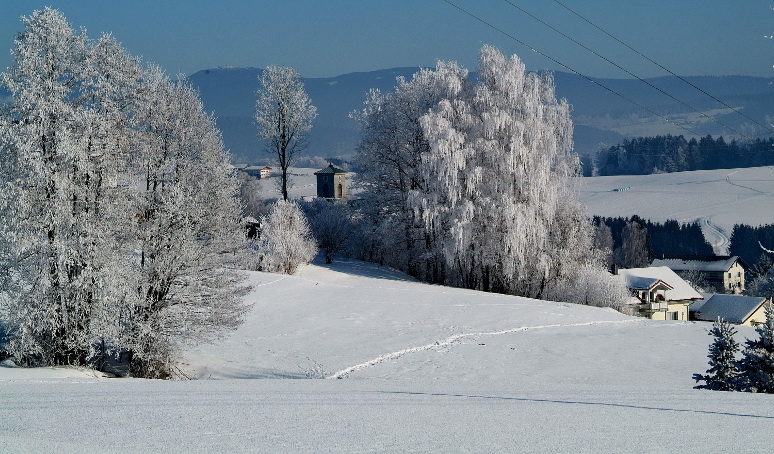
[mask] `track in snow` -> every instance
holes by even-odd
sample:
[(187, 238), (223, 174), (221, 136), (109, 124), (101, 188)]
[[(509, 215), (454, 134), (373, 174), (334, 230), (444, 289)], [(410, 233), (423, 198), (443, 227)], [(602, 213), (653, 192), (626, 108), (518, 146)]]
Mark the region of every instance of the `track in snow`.
[(442, 341), (437, 341), (431, 344), (409, 348), (385, 354), (363, 363), (346, 368), (326, 377), (329, 379), (339, 379), (346, 378), (350, 373), (365, 369), (383, 362), (399, 358), (407, 354), (447, 347), (459, 342), (465, 338), (473, 338), (481, 336), (490, 336), (513, 333), (530, 330), (539, 329), (586, 326), (604, 324), (615, 324), (642, 323), (642, 320), (634, 319), (626, 319), (628, 320), (605, 321), (596, 321), (568, 324), (558, 324), (529, 326), (497, 331), (491, 332), (467, 333), (463, 333), (452, 336)]
[(730, 243), (730, 239), (723, 229), (712, 223), (708, 218), (701, 219), (702, 223), (702, 230), (705, 237), (712, 247), (716, 255), (727, 255)]

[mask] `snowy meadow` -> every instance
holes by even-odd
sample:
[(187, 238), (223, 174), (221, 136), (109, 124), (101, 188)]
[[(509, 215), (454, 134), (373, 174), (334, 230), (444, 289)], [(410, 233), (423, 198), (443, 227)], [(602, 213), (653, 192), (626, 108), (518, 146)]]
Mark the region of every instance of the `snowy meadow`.
[[(193, 380), (175, 381), (103, 378), (81, 369), (0, 367), (0, 436), (5, 452), (149, 452), (687, 452), (767, 452), (774, 439), (773, 396), (693, 390), (692, 373), (705, 371), (709, 324), (700, 322), (659, 322), (625, 316), (613, 310), (500, 295), (424, 284), (378, 265), (346, 260), (329, 265), (313, 263), (292, 276), (249, 272), (253, 290), (246, 298), (253, 306), (242, 326), (215, 344), (188, 349), (183, 370)], [(739, 337), (753, 337), (753, 330), (741, 327)]]
[[(109, 34), (94, 40), (71, 26), (60, 12), (47, 8), (28, 16), (12, 50), (15, 63), (1, 78), (12, 99), (0, 115), (0, 320), (5, 335), (0, 373), (0, 452), (646, 452), (769, 451), (774, 438), (774, 396), (695, 390), (692, 376), (707, 369), (708, 323), (651, 321), (615, 311), (630, 298), (625, 284), (607, 272), (603, 248), (595, 245), (588, 214), (622, 215), (625, 206), (645, 218), (700, 219), (722, 251), (731, 219), (756, 222), (746, 211), (771, 195), (767, 177), (749, 177), (756, 170), (685, 174), (639, 181), (597, 179), (598, 189), (583, 188), (589, 211), (576, 192), (577, 159), (572, 150), (571, 106), (555, 97), (553, 77), (527, 72), (523, 61), (484, 44), (476, 77), (451, 60), (397, 81), (393, 92), (370, 91), (361, 110), (352, 114), (363, 131), (357, 154), (357, 200), (294, 202), (314, 187), (314, 172), (290, 167), (316, 114), (295, 69), (267, 67), (257, 94), (256, 121), (269, 150), (276, 153), (283, 199), (263, 207), (256, 188), (265, 184), (236, 176), (213, 116), (206, 113), (194, 87), (127, 53)], [(344, 197), (343, 179), (336, 179), (336, 194)], [(755, 333), (742, 326), (739, 341)], [(716, 200), (700, 210), (696, 200)], [(297, 188), (288, 188), (287, 177), (297, 178)]]

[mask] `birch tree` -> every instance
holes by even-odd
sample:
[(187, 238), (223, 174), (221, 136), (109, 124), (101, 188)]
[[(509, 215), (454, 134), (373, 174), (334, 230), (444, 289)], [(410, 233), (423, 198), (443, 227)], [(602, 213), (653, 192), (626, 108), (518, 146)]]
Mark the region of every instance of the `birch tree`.
[(365, 256), (371, 260), (386, 263), (421, 278), (436, 282), (443, 282), (442, 261), (431, 245), (432, 241), (421, 219), (415, 218), (413, 209), (408, 203), (410, 191), (427, 187), (420, 169), (422, 155), (429, 153), (429, 145), (419, 119), (447, 94), (437, 82), (439, 71), (460, 71), (459, 78), (466, 78), (467, 71), (456, 65), (440, 62), (436, 70), (422, 69), (409, 80), (399, 77), (395, 89), (385, 95), (376, 90), (370, 91), (362, 109), (352, 113), (351, 117), (360, 123), (362, 132), (356, 158), (360, 169), (356, 183), (361, 189), (361, 199), (369, 201), (361, 206), (366, 220), (373, 223), (364, 239), (371, 249)]
[[(413, 233), (421, 232), (421, 238), (405, 237), (422, 241), (425, 264), (437, 263), (434, 278), (451, 285), (537, 297), (545, 296), (548, 289), (562, 281), (577, 279), (592, 250), (590, 222), (579, 202), (572, 183), (579, 170), (578, 158), (572, 153), (572, 125), (567, 102), (556, 100), (552, 77), (526, 73), (523, 63), (515, 56), (508, 58), (491, 46), (483, 46), (476, 83), (469, 78), (466, 70), (453, 63), (440, 62), (434, 71), (420, 71), (411, 82), (399, 84), (395, 92), (382, 99), (372, 93), (363, 112), (364, 138), (359, 148), (363, 167), (374, 163), (373, 176), (367, 179), (365, 195), (372, 206), (391, 199), (395, 214), (408, 207), (412, 216), (383, 216), (377, 222), (395, 221)], [(407, 107), (390, 112), (384, 107), (407, 88), (416, 88), (423, 95), (407, 97)], [(391, 176), (400, 183), (389, 187), (378, 182), (380, 176)], [(394, 246), (404, 240), (393, 233)], [(404, 229), (391, 228), (403, 235)], [(405, 118), (410, 126), (404, 129)]]
[(448, 266), (454, 270), (461, 286), (540, 298), (551, 283), (578, 270), (591, 248), (590, 225), (571, 187), (571, 178), (578, 174), (578, 160), (572, 153), (572, 126), (567, 103), (556, 101), (551, 77), (526, 73), (523, 63), (515, 56), (507, 58), (492, 46), (483, 46), (479, 60), (478, 83), (474, 85), (450, 71), (442, 81), (450, 94), (422, 117), (422, 125), (430, 145), (430, 153), (423, 156), (422, 167), (429, 186), (425, 191), (414, 191), (411, 203), (428, 228), (436, 232)]
[(269, 66), (259, 78), (262, 86), (257, 92), (256, 111), (256, 120), (259, 131), (258, 135), (267, 145), (267, 151), (276, 155), (277, 160), (280, 170), (280, 184), (284, 201), (288, 199), (288, 168), (293, 164), (296, 153), (305, 148), (308, 133), (312, 127), (312, 122), (317, 115), (316, 110), (306, 92), (299, 73), (294, 68), (277, 66)]

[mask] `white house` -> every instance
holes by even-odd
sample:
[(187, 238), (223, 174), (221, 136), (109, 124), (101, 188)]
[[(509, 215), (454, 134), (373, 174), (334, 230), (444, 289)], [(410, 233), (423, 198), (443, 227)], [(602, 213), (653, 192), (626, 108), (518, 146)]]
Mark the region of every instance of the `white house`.
[(703, 299), (702, 295), (697, 292), (686, 282), (667, 266), (657, 267), (622, 269), (618, 270), (618, 274), (623, 277), (632, 294), (636, 298), (635, 305), (641, 315), (654, 320), (689, 320), (689, 306), (695, 301), (699, 301)]
[(652, 262), (651, 266), (666, 266), (677, 272), (683, 272), (694, 271), (699, 273), (704, 277), (708, 284), (713, 285), (719, 292), (740, 293), (744, 291), (745, 287), (745, 269), (747, 266), (741, 258), (737, 256), (698, 256), (694, 257), (657, 259)]

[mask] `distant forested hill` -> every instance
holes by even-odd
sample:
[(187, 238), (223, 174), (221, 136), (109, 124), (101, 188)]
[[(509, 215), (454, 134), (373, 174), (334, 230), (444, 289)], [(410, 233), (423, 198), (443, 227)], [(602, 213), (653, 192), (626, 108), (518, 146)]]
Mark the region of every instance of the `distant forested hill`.
[[(567, 99), (573, 108), (575, 149), (579, 154), (596, 153), (602, 143), (604, 148), (622, 143), (625, 138), (664, 135), (688, 135), (685, 131), (654, 117), (650, 113), (577, 75), (558, 72), (554, 74), (557, 96)], [(420, 68), (407, 67), (349, 74), (328, 78), (305, 78), (306, 89), (319, 113), (311, 134), (306, 155), (326, 157), (351, 154), (358, 140), (358, 125), (348, 117), (349, 112), (361, 108), (369, 88), (377, 88), (385, 93), (392, 90), (399, 75), (409, 78)], [(255, 161), (266, 160), (262, 145), (258, 142), (253, 121), (255, 92), (259, 87), (258, 77), (262, 70), (258, 68), (220, 68), (200, 71), (188, 77), (199, 90), (206, 109), (215, 113), (227, 147), (236, 155)], [(774, 102), (773, 79), (742, 76), (690, 77), (686, 79), (763, 124)], [(627, 79), (600, 79), (599, 82), (635, 101), (676, 121), (688, 124), (692, 130), (702, 135), (724, 136), (728, 142), (734, 135), (714, 122), (708, 122), (684, 106), (637, 80)], [(675, 77), (660, 77), (648, 81), (689, 104), (714, 115), (723, 123), (735, 128), (743, 128), (744, 134), (765, 135), (746, 119), (725, 108)]]
[[(688, 132), (658, 118), (629, 102), (575, 74), (556, 72), (554, 76), (557, 96), (568, 100), (573, 109), (575, 150), (581, 155), (594, 154), (600, 149), (623, 143), (624, 139), (673, 135), (691, 138)], [(347, 116), (350, 112), (361, 107), (369, 89), (376, 88), (384, 92), (392, 91), (397, 76), (411, 77), (419, 68), (407, 67), (341, 75), (329, 78), (305, 78), (306, 88), (319, 114), (312, 130), (306, 155), (327, 157), (351, 154), (358, 140), (358, 125)], [(266, 161), (267, 156), (257, 138), (253, 117), (256, 91), (259, 87), (258, 77), (263, 70), (257, 68), (219, 68), (200, 71), (190, 76), (190, 80), (200, 91), (206, 110), (216, 114), (227, 147), (237, 156), (255, 163)], [(761, 124), (768, 124), (766, 117), (774, 114), (774, 78), (739, 76), (702, 76), (685, 78)], [(600, 83), (636, 102), (689, 127), (698, 134), (697, 140), (707, 135), (722, 136), (728, 144), (735, 138), (734, 133), (692, 111), (688, 108), (635, 79), (599, 79)], [(722, 123), (753, 137), (767, 137), (773, 135), (676, 78), (671, 76), (647, 79), (654, 85), (693, 106), (712, 115)], [(0, 103), (8, 100), (9, 93), (0, 87)]]

